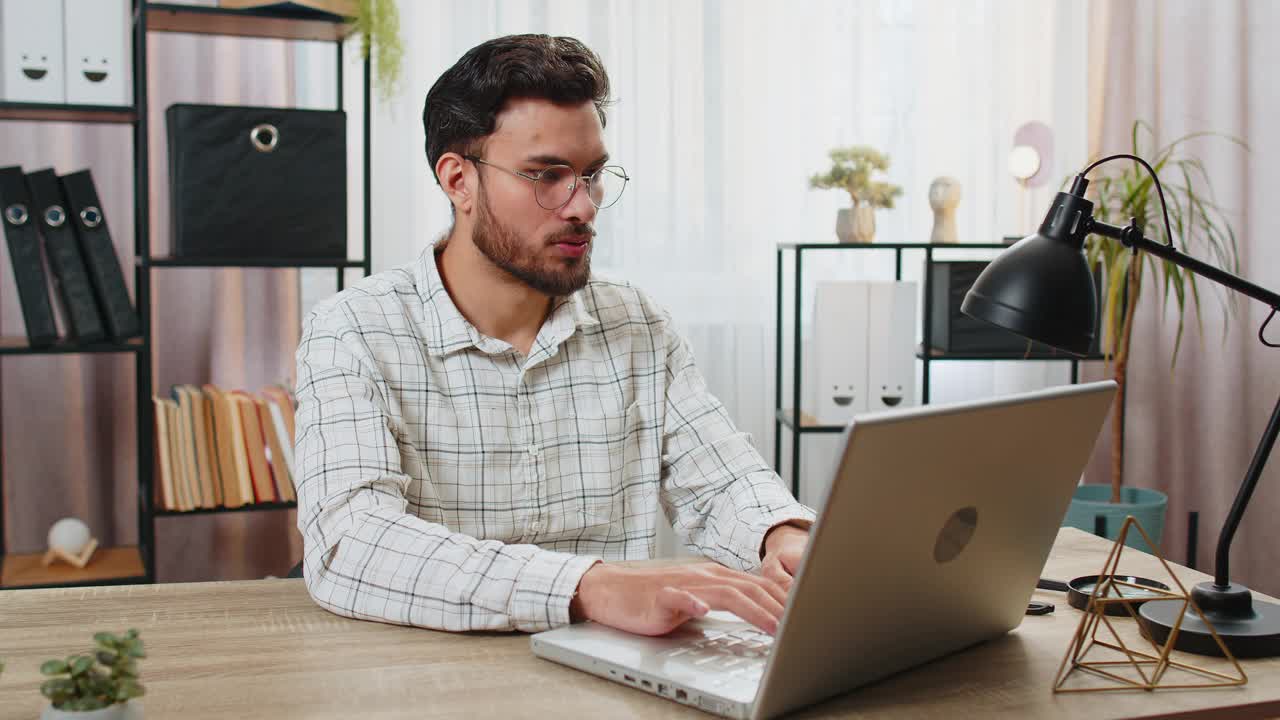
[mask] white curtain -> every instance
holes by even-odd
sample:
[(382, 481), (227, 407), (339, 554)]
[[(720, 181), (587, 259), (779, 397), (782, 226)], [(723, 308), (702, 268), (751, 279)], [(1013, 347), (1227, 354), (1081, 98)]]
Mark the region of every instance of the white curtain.
[[(878, 240), (927, 242), (933, 222), (926, 191), (934, 177), (950, 174), (964, 186), (958, 218), (961, 242), (992, 242), (1027, 229), (1019, 220), (1018, 188), (1006, 168), (1015, 128), (1035, 119), (1055, 131), (1054, 182), (1023, 199), (1030, 208), (1046, 208), (1060, 176), (1081, 165), (1086, 156), (1086, 7), (1066, 0), (731, 2), (727, 0), (402, 0), (399, 4), (405, 49), (402, 91), (387, 103), (375, 102), (373, 117), (374, 272), (411, 261), (450, 220), (447, 200), (436, 186), (423, 152), (422, 103), (430, 84), (468, 49), (495, 36), (528, 32), (576, 36), (598, 52), (607, 66), (617, 104), (610, 110), (606, 135), (611, 153), (633, 178), (621, 202), (599, 215), (595, 268), (634, 282), (669, 308), (692, 343), (712, 389), (769, 459), (773, 451), (775, 244), (782, 241), (833, 242), (835, 214), (849, 199), (838, 192), (808, 190), (807, 178), (827, 164), (826, 151), (840, 145), (871, 144), (892, 156), (888, 179), (905, 189), (895, 209), (878, 212)], [(958, 399), (1067, 381), (1064, 364), (936, 363), (933, 399)], [(893, 278), (892, 252), (836, 252), (806, 257), (806, 304), (818, 279)], [(821, 500), (831, 440), (806, 438), (806, 502)], [(919, 279), (923, 255), (904, 258), (906, 279)]]

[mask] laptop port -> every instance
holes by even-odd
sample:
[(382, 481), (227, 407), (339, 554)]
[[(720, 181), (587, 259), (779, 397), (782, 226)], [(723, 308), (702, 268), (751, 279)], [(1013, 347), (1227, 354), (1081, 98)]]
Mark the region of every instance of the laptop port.
[(678, 689), (675, 691), (676, 699), (680, 701), (687, 701), (687, 694), (684, 690)]
[(642, 687), (647, 688), (652, 688), (652, 685), (650, 681), (642, 679), (641, 682)]
[(628, 682), (633, 683), (637, 682), (635, 678), (629, 675), (624, 675), (624, 679)]
[(667, 695), (667, 685), (660, 683), (657, 686), (657, 692), (661, 695)]

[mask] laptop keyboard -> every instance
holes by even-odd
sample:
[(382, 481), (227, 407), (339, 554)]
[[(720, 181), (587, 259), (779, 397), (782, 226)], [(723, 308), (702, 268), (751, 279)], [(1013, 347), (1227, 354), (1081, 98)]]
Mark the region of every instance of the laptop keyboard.
[(773, 642), (773, 637), (755, 629), (746, 628), (728, 632), (720, 631), (709, 631), (685, 644), (662, 652), (661, 657), (684, 661), (704, 670), (721, 672), (729, 676), (758, 679), (763, 671), (765, 663)]

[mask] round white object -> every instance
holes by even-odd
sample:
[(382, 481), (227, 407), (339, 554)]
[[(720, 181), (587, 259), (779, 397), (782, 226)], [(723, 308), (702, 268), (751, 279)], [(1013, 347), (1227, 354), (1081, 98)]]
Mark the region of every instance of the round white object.
[(78, 555), (87, 546), (91, 537), (89, 527), (82, 521), (76, 518), (67, 517), (58, 521), (50, 528), (48, 536), (48, 544), (50, 548), (57, 548), (73, 555)]
[(1039, 152), (1033, 147), (1026, 145), (1017, 145), (1012, 150), (1009, 157), (1009, 171), (1017, 180), (1024, 181), (1035, 175), (1040, 169), (1041, 160)]

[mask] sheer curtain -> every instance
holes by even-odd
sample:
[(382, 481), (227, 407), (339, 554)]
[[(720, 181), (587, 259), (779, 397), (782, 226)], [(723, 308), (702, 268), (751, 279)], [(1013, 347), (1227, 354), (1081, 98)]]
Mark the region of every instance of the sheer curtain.
[[(1055, 130), (1055, 168), (1076, 167), (1086, 156), (1083, 71), (1087, 17), (1084, 5), (1060, 0), (738, 2), (714, 0), (520, 0), (485, 2), (435, 0), (399, 3), (405, 46), (403, 89), (392, 101), (374, 106), (374, 271), (410, 261), (449, 221), (448, 203), (435, 184), (423, 152), (422, 101), (437, 76), (476, 43), (508, 33), (537, 32), (578, 37), (598, 52), (607, 66), (616, 100), (606, 130), (610, 151), (634, 178), (621, 202), (600, 215), (594, 262), (599, 272), (633, 281), (669, 308), (693, 345), (710, 386), (767, 457), (772, 457), (775, 244), (782, 241), (833, 242), (835, 214), (848, 200), (837, 192), (808, 190), (807, 177), (824, 168), (828, 148), (869, 143), (892, 156), (889, 179), (905, 188), (896, 209), (878, 212), (878, 239), (927, 242), (933, 222), (926, 191), (934, 177), (950, 174), (964, 186), (958, 217), (961, 241), (990, 242), (1019, 231), (1017, 187), (1005, 168), (1015, 128), (1038, 119)], [(942, 400), (985, 395), (1068, 380), (1063, 364), (935, 364), (934, 398)], [(892, 253), (830, 252), (806, 266), (806, 303), (811, 302), (814, 280), (893, 277)], [(820, 501), (832, 445), (807, 439), (804, 501)], [(923, 257), (909, 255), (903, 262), (907, 279), (920, 278)], [(1030, 207), (1044, 207), (1057, 182), (1025, 198)]]

